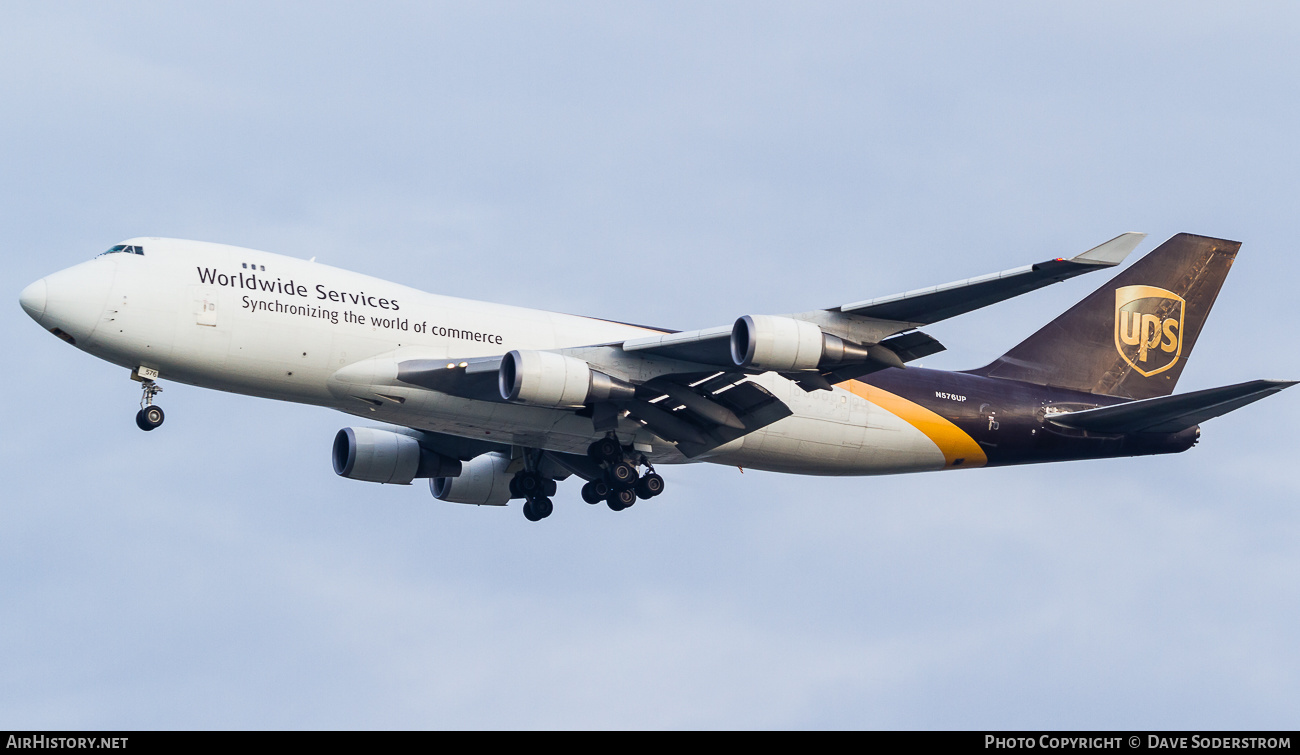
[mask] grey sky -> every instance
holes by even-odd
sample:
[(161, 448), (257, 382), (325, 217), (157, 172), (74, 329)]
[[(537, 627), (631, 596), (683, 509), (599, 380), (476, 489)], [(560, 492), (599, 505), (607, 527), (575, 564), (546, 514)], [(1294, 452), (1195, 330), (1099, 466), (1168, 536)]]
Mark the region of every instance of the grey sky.
[[(135, 235), (167, 235), (237, 244), (319, 260), (437, 292), (680, 328), (724, 325), (740, 315), (828, 306), (1080, 252), (1125, 230), (1150, 232), (1140, 255), (1179, 230), (1238, 239), (1245, 244), (1179, 386), (1184, 391), (1261, 377), (1300, 378), (1294, 300), (1300, 71), (1296, 9), (1288, 4), (892, 4), (270, 4), (6, 4), (0, 11), (0, 221), (7, 230), (3, 464), (6, 491), (0, 517), (0, 725), (7, 728), (330, 727), (868, 727), (1184, 728), (1294, 727), (1300, 707), (1299, 479), (1294, 471), (1300, 395), (1288, 392), (1207, 424), (1199, 447), (1179, 456), (882, 478), (802, 479), (704, 465), (667, 469), (668, 494), (619, 514), (581, 504), (575, 483), (563, 484), (550, 520), (433, 501), (425, 487), (381, 487), (336, 478), (328, 464), (329, 443), (346, 415), (166, 384), (167, 426), (148, 435), (133, 426), (138, 390), (125, 373), (42, 334), (15, 301), (23, 285)], [(1100, 273), (926, 329), (950, 348), (925, 366), (963, 370), (991, 360), (1105, 280)]]

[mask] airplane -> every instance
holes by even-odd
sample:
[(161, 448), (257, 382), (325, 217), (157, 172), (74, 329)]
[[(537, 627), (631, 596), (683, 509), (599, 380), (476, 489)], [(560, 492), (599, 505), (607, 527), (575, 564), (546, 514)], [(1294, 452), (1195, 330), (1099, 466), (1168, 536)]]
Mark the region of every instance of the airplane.
[(163, 425), (159, 379), (260, 397), (323, 406), (385, 424), (341, 428), (333, 439), (331, 458), (336, 474), (352, 480), (399, 485), (427, 479), (436, 500), (498, 507), (520, 499), (527, 520), (550, 517), (558, 482), (577, 476), (583, 501), (621, 511), (665, 491), (658, 467), (695, 461), (806, 475), (874, 475), (1183, 452), (1198, 442), (1201, 423), (1282, 390), (1297, 381), (1261, 380), (1181, 394), (1172, 394), (1241, 243), (1183, 233), (1174, 236), (1018, 345), (983, 367), (954, 373), (908, 365), (945, 349), (923, 327), (1069, 278), (1118, 266), (1146, 235), (1127, 232), (1084, 253), (929, 288), (798, 313), (744, 315), (728, 325), (685, 332), (437, 295), (315, 262), (215, 243), (148, 237), (128, 239), (87, 261), (34, 282), (20, 293), (20, 305), (38, 324), (74, 347), (129, 370), (143, 391), (135, 423), (148, 432)]

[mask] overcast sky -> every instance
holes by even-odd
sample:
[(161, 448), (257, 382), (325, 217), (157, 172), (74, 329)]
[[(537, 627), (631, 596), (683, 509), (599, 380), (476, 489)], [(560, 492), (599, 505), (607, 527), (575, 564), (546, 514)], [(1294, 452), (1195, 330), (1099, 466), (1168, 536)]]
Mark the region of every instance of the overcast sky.
[[(204, 239), (310, 258), (441, 293), (685, 329), (731, 323), (737, 316), (830, 306), (1077, 253), (1130, 229), (1152, 234), (1134, 258), (1180, 230), (1245, 242), (1178, 389), (1186, 391), (1256, 378), (1300, 378), (1295, 301), (1300, 114), (1299, 10), (1287, 3), (768, 4), (744, 3), (12, 3), (0, 5), (0, 223), (6, 232), (3, 431), (0, 435), (0, 728), (736, 727), (855, 728), (1293, 728), (1300, 715), (1300, 476), (1296, 473), (1300, 391), (1289, 391), (1207, 424), (1200, 445), (1183, 455), (881, 478), (798, 478), (705, 465), (665, 469), (667, 494), (621, 513), (580, 503), (576, 482), (563, 483), (552, 518), (533, 525), (518, 512), (438, 503), (423, 485), (385, 487), (336, 478), (327, 456), (344, 414), (164, 383), (167, 425), (147, 435), (133, 425), (140, 391), (126, 373), (44, 334), (16, 303), (25, 284), (139, 234)], [(1106, 280), (1102, 272), (926, 329), (950, 348), (924, 366), (958, 370), (985, 364)]]

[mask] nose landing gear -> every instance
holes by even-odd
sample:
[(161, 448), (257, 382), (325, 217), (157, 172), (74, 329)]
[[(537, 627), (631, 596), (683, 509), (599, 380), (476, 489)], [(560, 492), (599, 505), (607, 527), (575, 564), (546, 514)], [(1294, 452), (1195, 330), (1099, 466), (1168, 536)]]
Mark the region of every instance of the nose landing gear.
[[(141, 430), (151, 431), (162, 425), (165, 418), (163, 410), (153, 404), (154, 397), (163, 390), (151, 377), (143, 377), (143, 370), (132, 373), (132, 377), (142, 382), (142, 392), (141, 407), (136, 416), (136, 424)], [(151, 370), (153, 377), (157, 377), (157, 372)]]

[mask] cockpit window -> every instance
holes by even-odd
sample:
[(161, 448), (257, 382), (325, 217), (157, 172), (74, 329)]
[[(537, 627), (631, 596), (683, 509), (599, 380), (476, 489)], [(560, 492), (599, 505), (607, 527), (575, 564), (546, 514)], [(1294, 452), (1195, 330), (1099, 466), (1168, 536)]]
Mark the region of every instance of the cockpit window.
[(143, 248), (139, 246), (129, 245), (114, 245), (114, 246), (96, 257), (101, 257), (105, 255), (117, 253), (126, 253), (144, 256)]

